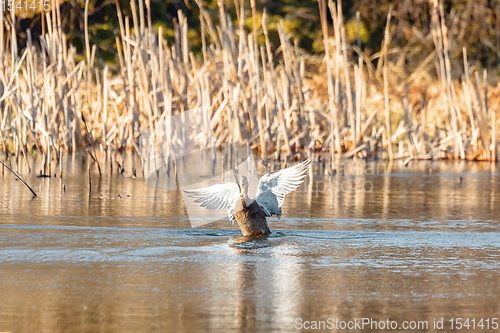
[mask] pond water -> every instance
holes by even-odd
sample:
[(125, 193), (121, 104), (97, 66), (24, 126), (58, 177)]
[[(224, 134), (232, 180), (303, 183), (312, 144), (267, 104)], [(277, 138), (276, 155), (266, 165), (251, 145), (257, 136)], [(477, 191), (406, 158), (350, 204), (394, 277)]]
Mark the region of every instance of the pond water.
[(355, 332), (384, 331), (395, 327), (415, 331), (443, 332), (466, 322), (470, 331), (498, 331), (500, 312), (500, 236), (499, 219), (500, 197), (500, 172), (488, 163), (414, 161), (406, 168), (399, 162), (339, 162), (335, 176), (319, 164), (314, 165), (316, 176), (286, 198), (283, 218), (269, 220), (273, 234), (268, 238), (241, 242), (241, 232), (227, 221), (191, 229), (180, 191), (160, 191), (149, 188), (142, 176), (132, 177), (133, 159), (127, 156), (123, 175), (105, 169), (101, 178), (91, 166), (91, 186), (86, 161), (78, 156), (63, 161), (63, 178), (38, 178), (23, 172), (26, 180), (38, 194), (36, 198), (6, 170), (0, 177), (0, 332), (166, 332), (220, 331), (273, 332), (312, 328)]

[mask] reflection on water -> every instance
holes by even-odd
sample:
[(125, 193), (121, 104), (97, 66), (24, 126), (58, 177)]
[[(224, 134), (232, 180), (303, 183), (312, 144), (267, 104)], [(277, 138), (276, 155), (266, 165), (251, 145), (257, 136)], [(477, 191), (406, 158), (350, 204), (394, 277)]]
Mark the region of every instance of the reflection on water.
[[(398, 321), (425, 320), (432, 332), (434, 318), (499, 318), (500, 244), (498, 209), (500, 202), (500, 174), (488, 164), (474, 163), (418, 162), (405, 169), (397, 163), (381, 168), (382, 172), (367, 172), (367, 164), (336, 165), (337, 172), (334, 176), (320, 164), (315, 166), (318, 176), (287, 197), (282, 220), (271, 219), (272, 234), (268, 237), (241, 242), (240, 232), (227, 221), (191, 230), (180, 192), (156, 190), (147, 187), (143, 178), (132, 179), (132, 172), (106, 174), (101, 178), (94, 172), (89, 196), (87, 165), (78, 159), (65, 161), (64, 178), (26, 178), (39, 196), (33, 200), (29, 191), (7, 173), (0, 180), (0, 331), (23, 332), (118, 331), (215, 331), (294, 331), (298, 318), (305, 321), (364, 318)], [(125, 169), (133, 168), (128, 160)]]

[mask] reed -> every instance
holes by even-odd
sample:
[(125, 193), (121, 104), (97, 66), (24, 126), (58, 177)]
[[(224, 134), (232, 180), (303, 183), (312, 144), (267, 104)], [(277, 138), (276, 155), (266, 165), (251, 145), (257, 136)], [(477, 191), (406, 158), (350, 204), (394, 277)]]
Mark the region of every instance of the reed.
[[(96, 47), (89, 42), (87, 23), (85, 19), (85, 58), (78, 55), (75, 48), (67, 43), (61, 28), (60, 12), (56, 6), (44, 16), (45, 33), (37, 44), (30, 38), (25, 50), (17, 50), (14, 16), (6, 20), (0, 11), (0, 147), (5, 156), (19, 156), (28, 164), (27, 154), (38, 151), (47, 163), (41, 173), (50, 173), (51, 163), (58, 163), (62, 152), (74, 153), (85, 148), (100, 168), (96, 150), (120, 152), (136, 147), (140, 132), (150, 129), (157, 140), (161, 139), (160, 127), (171, 115), (182, 114), (184, 123), (189, 121), (186, 110), (195, 110), (195, 119), (202, 119), (199, 133), (183, 133), (185, 139), (196, 136), (201, 147), (211, 145), (210, 140), (202, 134), (214, 131), (218, 144), (225, 142), (247, 143), (262, 159), (273, 157), (285, 160), (310, 152), (330, 152), (332, 158), (373, 158), (385, 150), (387, 158), (497, 160), (497, 112), (499, 88), (488, 85), (486, 73), (467, 64), (467, 52), (463, 49), (463, 64), (454, 67), (449, 58), (454, 36), (448, 31), (442, 3), (433, 1), (430, 39), (434, 41), (435, 48), (414, 72), (401, 79), (398, 74), (401, 70), (390, 44), (390, 10), (381, 54), (370, 57), (362, 53), (358, 45), (347, 44), (341, 1), (319, 0), (325, 53), (321, 57), (309, 55), (298, 48), (281, 22), (278, 28), (280, 43), (275, 52), (270, 42), (266, 13), (259, 19), (254, 1), (250, 1), (253, 31), (245, 32), (245, 2), (235, 1), (238, 17), (237, 28), (227, 16), (223, 1), (219, 1), (219, 23), (214, 22), (201, 1), (199, 2), (203, 56), (196, 58), (189, 48), (187, 20), (179, 10), (175, 31), (175, 41), (170, 45), (151, 25), (149, 1), (131, 0), (132, 18), (123, 17), (117, 0), (120, 35), (116, 39), (119, 64), (116, 69), (96, 65)], [(432, 82), (432, 64), (436, 64), (438, 81)], [(463, 69), (461, 81), (453, 75)], [(327, 21), (327, 10), (333, 19), (333, 25)], [(166, 132), (165, 141), (174, 140)], [(88, 0), (84, 12), (88, 17)], [(377, 57), (378, 69), (372, 63)]]
[(8, 169), (11, 173), (15, 175), (17, 179), (18, 179), (30, 190), (33, 195), (33, 198), (38, 196), (37, 195), (36, 192), (32, 189), (22, 177), (21, 175), (14, 170), (13, 170), (9, 167), (2, 161), (0, 161), (0, 165), (1, 163), (3, 168), (4, 167)]

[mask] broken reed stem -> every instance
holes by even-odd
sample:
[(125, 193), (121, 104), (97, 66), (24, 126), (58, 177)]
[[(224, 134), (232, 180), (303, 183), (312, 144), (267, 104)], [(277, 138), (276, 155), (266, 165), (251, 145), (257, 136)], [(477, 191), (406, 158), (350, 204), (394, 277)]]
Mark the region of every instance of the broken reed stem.
[(94, 142), (92, 135), (88, 127), (87, 122), (82, 112), (81, 114), (81, 118), (85, 128), (89, 143), (92, 149), (93, 155), (89, 150), (89, 154), (97, 164), (98, 168), (99, 175), (102, 176), (100, 165), (95, 150), (93, 142)]
[(89, 203), (90, 205), (91, 193), (92, 189), (91, 172), (91, 164), (89, 163), (87, 167), (88, 169), (88, 173), (89, 189)]
[(19, 173), (18, 173), (9, 167), (2, 161), (0, 161), (0, 163), (18, 178), (32, 193), (33, 195), (33, 197), (37, 197), (37, 195), (35, 191), (29, 186)]

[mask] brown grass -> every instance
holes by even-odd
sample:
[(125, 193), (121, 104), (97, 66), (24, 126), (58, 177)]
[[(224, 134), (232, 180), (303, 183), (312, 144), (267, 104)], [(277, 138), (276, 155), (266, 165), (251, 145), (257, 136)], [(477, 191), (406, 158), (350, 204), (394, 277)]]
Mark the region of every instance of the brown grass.
[[(470, 67), (464, 49), (463, 76), (460, 81), (454, 78), (448, 54), (453, 36), (449, 35), (441, 3), (436, 0), (432, 9), (432, 36), (435, 48), (409, 76), (401, 77), (401, 66), (392, 62), (390, 40), (391, 29), (389, 12), (384, 43), (377, 67), (358, 48), (347, 44), (341, 4), (320, 0), (319, 5), (324, 32), (325, 54), (321, 57), (306, 55), (286, 33), (283, 23), (279, 26), (280, 46), (275, 52), (269, 42), (265, 12), (262, 18), (262, 30), (254, 29), (249, 35), (243, 28), (245, 9), (240, 6), (238, 27), (226, 20), (225, 7), (220, 7), (220, 25), (216, 26), (199, 1), (203, 55), (199, 60), (189, 51), (187, 21), (179, 11), (174, 44), (169, 44), (150, 27), (150, 9), (147, 2), (131, 0), (133, 17), (123, 17), (118, 6), (120, 35), (116, 39), (119, 52), (119, 72), (114, 76), (108, 67), (95, 68), (95, 47), (86, 40), (85, 59), (78, 63), (75, 48), (68, 44), (60, 28), (61, 19), (57, 8), (46, 14), (47, 31), (38, 47), (28, 32), (28, 46), (21, 52), (17, 49), (14, 26), (15, 16), (6, 17), (0, 12), (0, 90), (0, 147), (4, 154), (25, 157), (31, 152), (39, 150), (47, 164), (42, 173), (50, 173), (50, 161), (59, 159), (62, 153), (88, 149), (92, 157), (97, 160), (96, 149), (115, 151), (134, 148), (141, 131), (154, 128), (169, 116), (196, 108), (208, 115), (218, 142), (244, 142), (257, 150), (261, 158), (275, 157), (290, 158), (297, 152), (328, 151), (335, 157), (375, 157), (415, 159), (459, 159), (495, 161), (497, 152), (497, 112), (500, 101), (500, 88), (487, 85), (487, 71)], [(265, 35), (265, 45), (259, 45), (257, 35)], [(257, 27), (257, 15), (252, 5), (252, 19)], [(332, 27), (326, 20), (327, 10), (333, 19)], [(353, 51), (361, 55), (357, 61), (350, 57)]]

